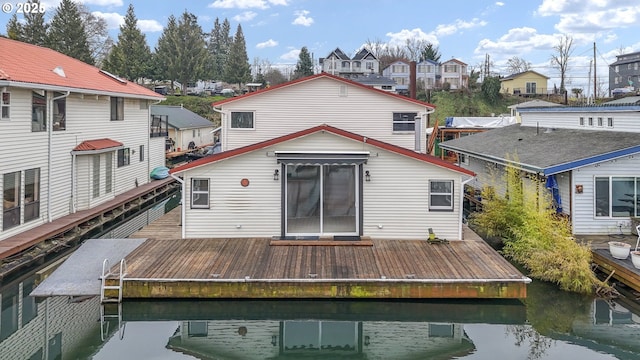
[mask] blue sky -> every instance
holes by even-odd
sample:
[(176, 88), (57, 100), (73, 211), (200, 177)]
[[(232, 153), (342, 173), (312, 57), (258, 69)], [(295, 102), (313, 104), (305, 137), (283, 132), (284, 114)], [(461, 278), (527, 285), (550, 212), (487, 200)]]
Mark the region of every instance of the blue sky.
[[(165, 0), (82, 0), (92, 12), (105, 18), (111, 29), (111, 35), (116, 41), (119, 27), (129, 3), (133, 4), (137, 18), (151, 48), (155, 46), (169, 15), (179, 16), (186, 10), (196, 15), (204, 31), (209, 33), (216, 18), (230, 20), (233, 34), (238, 24), (242, 25), (250, 63), (267, 61), (271, 64), (295, 64), (301, 47), (306, 46), (316, 59), (327, 56), (337, 46), (350, 56), (368, 41), (378, 41), (394, 45), (403, 43), (408, 38), (427, 40), (438, 46), (443, 59), (456, 58), (473, 67), (479, 67), (488, 54), (493, 65), (491, 70), (506, 76), (504, 64), (509, 57), (518, 56), (532, 63), (533, 69), (550, 77), (552, 83), (557, 81), (558, 72), (550, 66), (549, 60), (560, 37), (566, 34), (574, 38), (574, 48), (567, 87), (587, 87), (590, 62), (593, 58), (593, 43), (596, 42), (596, 62), (603, 81), (608, 82), (608, 65), (620, 53), (640, 51), (640, 2), (636, 0), (505, 0), (498, 1), (464, 0), (429, 1), (423, 0), (194, 0), (189, 1)], [(6, 33), (6, 25), (11, 13), (15, 11), (16, 0), (0, 0), (12, 2), (14, 9), (8, 13), (0, 13), (0, 33)], [(47, 19), (51, 17), (60, 0), (41, 0), (45, 6)]]

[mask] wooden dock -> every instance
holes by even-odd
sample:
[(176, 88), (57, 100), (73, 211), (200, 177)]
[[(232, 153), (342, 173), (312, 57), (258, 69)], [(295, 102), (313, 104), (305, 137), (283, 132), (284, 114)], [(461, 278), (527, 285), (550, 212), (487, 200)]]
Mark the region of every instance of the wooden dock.
[(159, 197), (165, 196), (170, 192), (178, 190), (179, 184), (172, 178), (152, 181), (117, 196), (113, 199), (90, 209), (79, 211), (54, 220), (0, 241), (0, 280), (32, 264), (43, 261), (48, 255), (69, 249), (82, 240), (122, 221), (127, 217), (154, 202)]
[[(240, 238), (180, 239), (179, 208), (176, 208), (152, 224), (130, 237), (149, 239), (125, 258), (128, 268), (123, 287), (123, 299), (181, 298), (234, 299), (245, 298), (259, 299), (274, 298), (374, 298), (379, 299), (458, 298), (521, 299), (526, 297), (526, 285), (531, 281), (480, 238), (431, 244), (424, 240), (368, 240), (365, 246), (338, 246), (339, 242), (314, 244), (307, 242), (284, 244), (268, 238)], [(112, 273), (118, 273), (115, 266)]]
[(624, 235), (619, 235), (583, 236), (579, 236), (578, 241), (589, 244), (592, 251), (593, 262), (599, 270), (607, 276), (611, 274), (613, 279), (627, 286), (636, 293), (638, 298), (640, 298), (640, 270), (634, 267), (631, 260), (631, 256), (623, 260), (613, 258), (610, 253), (608, 245), (608, 241), (615, 241), (627, 243), (631, 245), (631, 250), (634, 250), (636, 242), (638, 238), (636, 235), (626, 234)]

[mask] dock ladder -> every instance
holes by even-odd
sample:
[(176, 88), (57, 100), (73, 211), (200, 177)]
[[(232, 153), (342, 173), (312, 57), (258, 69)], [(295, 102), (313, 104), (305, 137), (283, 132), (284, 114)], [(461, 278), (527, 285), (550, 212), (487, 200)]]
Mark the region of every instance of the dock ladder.
[[(119, 268), (119, 272), (117, 274), (111, 273), (108, 258), (103, 261), (102, 275), (101, 278), (101, 288), (100, 297), (101, 303), (110, 302), (114, 302), (121, 303), (122, 299), (123, 279), (127, 274), (126, 263), (125, 259), (121, 259)], [(108, 290), (117, 290), (118, 294), (117, 298), (110, 297), (106, 297), (104, 293)], [(116, 275), (118, 280), (118, 285), (107, 285), (107, 279), (112, 278)]]

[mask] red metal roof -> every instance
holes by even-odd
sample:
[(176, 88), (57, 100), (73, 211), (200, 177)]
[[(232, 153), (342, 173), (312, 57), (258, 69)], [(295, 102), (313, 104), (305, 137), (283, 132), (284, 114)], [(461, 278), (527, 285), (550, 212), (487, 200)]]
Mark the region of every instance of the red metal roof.
[(75, 147), (72, 151), (90, 151), (101, 150), (110, 148), (123, 146), (123, 143), (111, 139), (106, 138), (100, 139), (88, 140), (84, 141)]
[[(121, 94), (125, 96), (152, 98), (162, 99), (164, 97), (151, 90), (130, 81), (120, 81), (102, 72), (98, 68), (50, 49), (0, 37), (0, 82), (7, 81), (11, 87), (11, 82), (33, 84), (36, 89), (38, 84), (64, 88), (73, 91), (73, 89), (84, 90), (84, 92), (99, 92)], [(61, 76), (53, 71), (58, 68), (63, 70), (65, 77)]]
[(292, 86), (302, 83), (315, 80), (321, 78), (328, 78), (364, 89), (400, 99), (406, 101), (411, 102), (423, 106), (435, 109), (435, 105), (415, 99), (405, 96), (378, 89), (344, 78), (324, 72), (316, 74), (277, 85), (256, 91), (247, 93), (241, 96), (233, 97), (229, 98), (213, 103), (212, 106), (217, 106), (255, 96), (263, 94), (267, 92), (275, 91), (281, 88)]
[(287, 141), (322, 131), (328, 132), (399, 154), (421, 161), (452, 170), (470, 176), (475, 176), (474, 172), (463, 168), (434, 156), (416, 152), (406, 148), (373, 139), (324, 124), (268, 140), (246, 146), (210, 155), (178, 167), (171, 169), (169, 173), (176, 173), (237, 156), (281, 143)]

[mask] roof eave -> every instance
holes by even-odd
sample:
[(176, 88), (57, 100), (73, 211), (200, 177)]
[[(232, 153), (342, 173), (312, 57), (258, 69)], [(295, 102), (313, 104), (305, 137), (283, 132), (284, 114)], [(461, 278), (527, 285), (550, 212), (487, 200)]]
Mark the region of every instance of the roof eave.
[(0, 87), (11, 87), (27, 89), (39, 89), (53, 91), (69, 91), (75, 93), (91, 95), (99, 95), (117, 97), (123, 97), (161, 101), (166, 100), (166, 98), (162, 96), (158, 96), (135, 94), (120, 92), (112, 92), (100, 90), (80, 88), (34, 83), (5, 80), (0, 80)]

